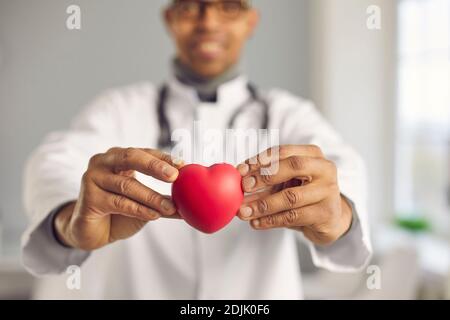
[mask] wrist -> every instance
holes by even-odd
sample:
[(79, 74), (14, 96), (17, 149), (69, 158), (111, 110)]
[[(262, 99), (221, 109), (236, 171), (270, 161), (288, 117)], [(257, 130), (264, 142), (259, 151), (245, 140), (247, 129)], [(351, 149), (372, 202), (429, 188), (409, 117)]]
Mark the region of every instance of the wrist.
[(348, 233), (348, 232), (351, 228), (353, 220), (353, 211), (352, 206), (348, 201), (342, 194), (341, 197), (341, 214), (342, 218), (343, 232), (342, 232), (340, 237), (341, 237)]
[(52, 221), (53, 233), (56, 241), (57, 241), (63, 246), (69, 248), (74, 248), (73, 242), (71, 241), (70, 232), (70, 223), (73, 211), (75, 206), (75, 202), (70, 202), (59, 209), (55, 214)]

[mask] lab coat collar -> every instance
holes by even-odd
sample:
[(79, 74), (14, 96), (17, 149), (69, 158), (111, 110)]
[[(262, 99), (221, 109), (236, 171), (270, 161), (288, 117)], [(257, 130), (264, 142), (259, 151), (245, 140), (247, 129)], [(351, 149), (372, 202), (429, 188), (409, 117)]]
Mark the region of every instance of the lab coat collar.
[(169, 96), (172, 98), (183, 101), (184, 105), (188, 105), (194, 108), (199, 105), (215, 107), (237, 108), (249, 98), (250, 94), (247, 87), (248, 85), (248, 80), (245, 75), (241, 75), (219, 86), (217, 94), (217, 102), (202, 102), (199, 98), (194, 88), (182, 83), (174, 76), (171, 77), (168, 82), (169, 92)]

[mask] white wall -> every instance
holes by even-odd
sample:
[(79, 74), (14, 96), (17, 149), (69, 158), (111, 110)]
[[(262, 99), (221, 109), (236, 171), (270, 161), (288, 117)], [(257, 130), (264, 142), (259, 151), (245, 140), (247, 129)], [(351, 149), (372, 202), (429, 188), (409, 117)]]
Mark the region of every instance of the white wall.
[[(24, 228), (25, 220), (21, 201), (22, 185), (22, 170), (27, 156), (49, 131), (65, 128), (71, 119), (86, 102), (103, 89), (142, 80), (150, 80), (158, 83), (167, 76), (173, 49), (161, 20), (161, 9), (170, 0), (41, 0), (37, 1), (21, 0), (0, 0), (0, 228), (3, 219), (5, 241), (18, 247), (20, 231)], [(278, 86), (302, 95), (308, 96), (308, 63), (306, 53), (307, 25), (306, 21), (308, 0), (255, 0), (255, 4), (262, 13), (261, 25), (249, 45), (243, 64), (253, 80), (262, 87)], [(66, 30), (66, 8), (71, 4), (78, 4), (81, 8), (82, 28), (79, 32)]]
[[(369, 207), (373, 218), (388, 218), (393, 210), (393, 164), (394, 121), (395, 109), (394, 103), (395, 41), (395, 12), (396, 0), (316, 0), (311, 2), (310, 28), (312, 32), (310, 36), (311, 78), (311, 93), (313, 98), (331, 122), (342, 134), (364, 157), (368, 168), (370, 196)], [(378, 5), (381, 9), (381, 30), (369, 30), (366, 25), (367, 16), (366, 9), (371, 5)]]

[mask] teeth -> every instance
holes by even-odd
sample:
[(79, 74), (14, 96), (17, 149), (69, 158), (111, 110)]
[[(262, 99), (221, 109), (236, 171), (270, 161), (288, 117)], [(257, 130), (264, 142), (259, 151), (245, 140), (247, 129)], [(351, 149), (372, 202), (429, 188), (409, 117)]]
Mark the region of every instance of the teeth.
[(220, 50), (220, 45), (218, 43), (212, 42), (204, 42), (206, 43), (201, 43), (199, 47), (201, 50), (208, 51), (215, 51)]

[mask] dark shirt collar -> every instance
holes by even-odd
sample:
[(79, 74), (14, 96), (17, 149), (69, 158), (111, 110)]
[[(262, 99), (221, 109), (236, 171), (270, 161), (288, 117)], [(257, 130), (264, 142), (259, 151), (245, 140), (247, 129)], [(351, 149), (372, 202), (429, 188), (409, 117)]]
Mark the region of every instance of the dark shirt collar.
[(220, 75), (216, 77), (206, 79), (198, 75), (191, 69), (187, 66), (181, 63), (176, 57), (173, 61), (173, 69), (175, 77), (182, 83), (189, 86), (193, 87), (197, 93), (200, 101), (205, 102), (216, 102), (218, 98), (218, 88), (222, 85), (226, 83), (239, 77), (240, 73), (237, 65), (234, 65), (228, 69)]

